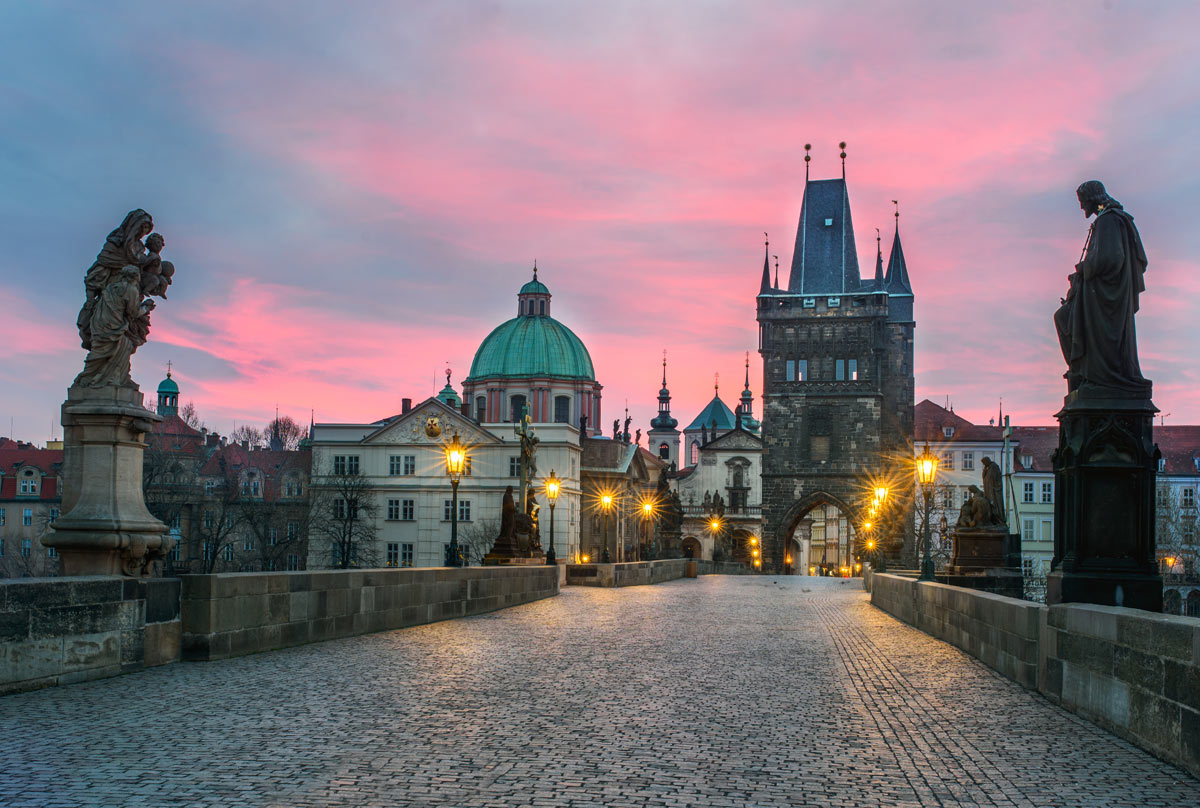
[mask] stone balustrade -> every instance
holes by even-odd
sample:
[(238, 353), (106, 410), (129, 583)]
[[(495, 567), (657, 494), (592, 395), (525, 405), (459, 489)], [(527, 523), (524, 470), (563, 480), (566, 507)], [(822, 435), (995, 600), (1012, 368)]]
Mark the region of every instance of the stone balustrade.
[(876, 572), (870, 577), (871, 603), (903, 621), (964, 650), (993, 669), (1137, 745), (1200, 776), (1200, 619), (1159, 614), (1135, 609), (1076, 603), (1048, 606), (984, 592)]

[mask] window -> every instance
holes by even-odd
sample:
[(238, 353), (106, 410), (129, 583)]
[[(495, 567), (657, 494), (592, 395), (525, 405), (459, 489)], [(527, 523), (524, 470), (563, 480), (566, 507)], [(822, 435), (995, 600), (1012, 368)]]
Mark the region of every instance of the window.
[(570, 396), (556, 396), (554, 406), (554, 421), (557, 423), (570, 423)]
[(962, 470), (974, 470), (974, 453), (964, 451), (962, 455)]
[(846, 361), (842, 359), (835, 359), (835, 381), (844, 381), (846, 378)]
[(271, 571), (275, 571), (276, 567), (276, 563), (275, 559), (271, 558), (266, 561), (266, 570)]
[[(181, 525), (182, 521), (181, 514), (177, 513), (170, 518), (169, 525), (170, 531), (175, 534), (179, 534), (181, 531)], [(57, 516), (56, 511), (53, 516)]]
[(230, 512), (225, 514), (225, 525), (226, 529), (230, 529), (233, 527), (234, 517), (233, 513)]
[(335, 498), (333, 502), (333, 510), (334, 518), (339, 519), (343, 519), (354, 520), (358, 519), (357, 502), (354, 500), (346, 500), (342, 498)]
[(402, 457), (398, 455), (389, 455), (389, 470), (388, 472), (390, 476), (397, 476), (401, 474)]
[(410, 499), (403, 499), (401, 505), (401, 520), (406, 521), (414, 521), (414, 500)]
[(1053, 504), (1053, 482), (1043, 482), (1041, 486), (1041, 502), (1044, 504)]
[(232, 561), (234, 557), (234, 550), (232, 544), (226, 544), (223, 550), (223, 556), (225, 561)]
[(414, 551), (414, 545), (410, 543), (401, 543), (401, 558), (400, 565), (403, 567), (413, 567)]
[(0, 539), (0, 557), (4, 557), (4, 543), (3, 539)]
[(205, 496), (213, 496), (215, 492), (215, 481), (211, 480), (207, 480), (205, 483)]
[(171, 561), (176, 562), (181, 561), (181, 542), (177, 541), (170, 552), (169, 557)]
[(699, 462), (699, 442), (694, 440), (691, 445), (690, 458), (690, 464), (694, 466)]
[(1195, 507), (1195, 488), (1184, 488), (1181, 492), (1181, 506), (1184, 508), (1191, 508)]
[(520, 473), (520, 461), (519, 457), (512, 456), (514, 457), (509, 457), (509, 466), (508, 473), (509, 477), (519, 477)]
[(416, 470), (415, 455), (405, 455), (403, 458), (403, 474), (406, 476), (414, 475)]
[(28, 558), (30, 556), (32, 543), (30, 539), (27, 538), (22, 540), (20, 553), (22, 557)]
[(785, 361), (785, 381), (797, 381), (796, 372), (796, 361), (790, 359)]
[(22, 526), (32, 526), (32, 508), (24, 508), (22, 514)]
[(260, 482), (257, 480), (253, 480), (251, 483), (251, 496), (257, 497), (260, 493)]
[(254, 551), (254, 542), (252, 537), (248, 536), (244, 538), (243, 547), (244, 551)]
[(1022, 526), (1022, 541), (1027, 542), (1031, 542), (1035, 540), (1035, 520), (1031, 518), (1023, 519)]
[(278, 542), (278, 532), (276, 527), (269, 527), (268, 530), (268, 542), (270, 546), (276, 546)]
[(459, 500), (458, 506), (459, 508), (458, 521), (471, 521), (471, 504), (470, 500)]
[(1193, 542), (1195, 538), (1195, 522), (1189, 519), (1185, 519), (1181, 524), (1181, 537), (1184, 542), (1189, 544)]
[(1165, 471), (1165, 458), (1159, 458), (1157, 466), (1157, 471), (1161, 473)]
[(954, 461), (954, 453), (951, 451), (942, 452), (940, 464), (942, 470), (952, 470), (955, 468)]
[(487, 401), (486, 396), (477, 396), (475, 400), (476, 416), (476, 420), (481, 423), (485, 421), (487, 413), (486, 411)]
[(1022, 569), (1022, 574), (1027, 578), (1033, 576), (1034, 572), (1034, 559), (1027, 557), (1022, 557), (1021, 561)]
[(1035, 498), (1034, 495), (1034, 490), (1035, 486), (1033, 482), (1023, 482), (1023, 494), (1022, 501), (1025, 503), (1033, 503)]
[(18, 482), (20, 482), (19, 493), (24, 494), (36, 494), (36, 482), (32, 479), (23, 479)]
[(53, 547), (49, 547), (47, 550), (47, 554), (48, 558), (54, 559), (58, 557), (57, 549)]
[(800, 359), (796, 361), (796, 381), (806, 381), (809, 379), (807, 366), (808, 366), (807, 359)]
[(469, 455), (464, 458), (464, 476), (470, 477), (472, 474), (473, 462), (472, 464), (473, 458)]
[(5, 524), (6, 508), (0, 508), (0, 526), (3, 526)]
[(539, 300), (539, 315), (545, 315), (545, 300)]
[(289, 554), (287, 558), (287, 570), (292, 571), (299, 570), (299, 556), (295, 554)]
[(952, 438), (955, 432), (955, 427), (951, 426), (944, 426), (943, 429), (944, 436), (947, 438)]
[(658, 456), (662, 459), (667, 460), (670, 456), (670, 448), (668, 443), (662, 442), (658, 448)]
[(355, 455), (334, 455), (334, 475), (357, 475), (359, 472), (359, 457)]
[[(51, 524), (56, 521), (60, 513), (59, 508), (55, 507), (51, 507), (49, 510), (49, 520)], [(177, 515), (172, 521), (172, 527), (174, 527), (174, 521), (178, 519)]]
[(298, 537), (298, 523), (293, 521), (288, 521), (286, 527), (286, 536), (288, 541), (295, 541)]
[(391, 567), (396, 567), (399, 563), (399, 543), (388, 543), (386, 550), (386, 566)]
[(1158, 507), (1167, 507), (1170, 501), (1169, 490), (1165, 485), (1159, 485), (1156, 489), (1156, 502)]
[(214, 525), (213, 514), (209, 511), (204, 511), (202, 521), (204, 529), (208, 530), (212, 530)]
[(516, 423), (520, 421), (523, 415), (523, 411), (526, 405), (527, 400), (525, 396), (521, 395), (513, 395), (510, 399), (510, 421)]
[(213, 559), (213, 546), (211, 542), (205, 542), (203, 545), (203, 560), (207, 561)]
[(1020, 457), (1020, 461), (1022, 466), (1027, 469), (1032, 467), (1032, 456), (1027, 454), (1022, 454)]
[(387, 499), (387, 519), (392, 521), (399, 520), (400, 516), (400, 499)]

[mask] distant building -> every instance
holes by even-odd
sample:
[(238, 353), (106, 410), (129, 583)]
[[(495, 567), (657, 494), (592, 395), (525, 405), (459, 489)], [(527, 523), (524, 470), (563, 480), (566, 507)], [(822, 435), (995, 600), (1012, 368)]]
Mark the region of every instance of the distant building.
[(42, 546), (41, 538), (59, 514), (61, 506), (61, 473), (63, 454), (61, 449), (41, 449), (29, 443), (0, 438), (0, 578), (39, 577), (57, 575), (58, 561), (56, 550)]
[[(914, 296), (897, 226), (885, 272), (879, 243), (874, 279), (860, 278), (845, 171), (840, 179), (806, 180), (789, 277), (785, 288), (772, 281), (767, 254), (756, 301), (764, 379), (763, 446), (763, 488), (765, 567), (782, 572), (788, 556), (803, 556), (800, 568), (828, 562), (827, 541), (856, 550), (855, 526), (872, 478), (901, 476), (913, 435), (914, 381), (913, 370)], [(819, 544), (809, 535), (809, 551), (802, 550), (804, 522), (822, 526), (825, 537)], [(900, 546), (885, 547), (892, 556), (900, 554)]]
[[(498, 532), (503, 497), (509, 485), (519, 501), (520, 446), (515, 427), (527, 407), (539, 440), (533, 489), (540, 507), (539, 530), (543, 548), (549, 542), (549, 515), (543, 483), (552, 470), (563, 482), (555, 510), (554, 539), (558, 559), (580, 557), (581, 518), (587, 506), (583, 500), (581, 424), (586, 422), (586, 436), (601, 434), (601, 390), (586, 346), (568, 327), (551, 317), (551, 293), (535, 276), (518, 290), (518, 314), (489, 333), (476, 351), (460, 400), (450, 383), (437, 396), (413, 405), (406, 399), (399, 413), (363, 423), (316, 423), (312, 437), (314, 490), (330, 492), (337, 478), (353, 473), (363, 477), (363, 502), (354, 504), (366, 528), (361, 532), (367, 545), (355, 551), (362, 566), (442, 566), (450, 540), (452, 503), (451, 486), (445, 470), (444, 447), (455, 433), (469, 448), (469, 467), (459, 486), (457, 519), (460, 545), (466, 545), (474, 564), (489, 550)], [(329, 567), (336, 562), (334, 547), (314, 535), (308, 559), (313, 568)]]

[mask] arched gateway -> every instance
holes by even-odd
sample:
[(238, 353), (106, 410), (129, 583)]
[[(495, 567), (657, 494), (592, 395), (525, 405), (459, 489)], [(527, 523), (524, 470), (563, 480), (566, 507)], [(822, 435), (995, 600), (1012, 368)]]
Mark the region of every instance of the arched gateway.
[(794, 503), (786, 512), (777, 534), (780, 538), (783, 554), (783, 572), (790, 574), (837, 574), (844, 566), (853, 566), (858, 549), (855, 513), (843, 499), (823, 491), (812, 494)]

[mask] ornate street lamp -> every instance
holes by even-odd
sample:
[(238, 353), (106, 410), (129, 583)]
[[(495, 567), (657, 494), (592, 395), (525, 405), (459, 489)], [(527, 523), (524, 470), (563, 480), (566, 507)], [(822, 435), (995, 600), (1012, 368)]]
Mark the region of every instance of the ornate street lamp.
[(600, 503), (605, 515), (604, 524), (604, 545), (601, 559), (601, 563), (607, 564), (612, 563), (608, 545), (608, 529), (611, 511), (613, 504), (613, 498), (611, 494), (605, 493), (600, 498)]
[(554, 508), (561, 489), (561, 481), (552, 469), (545, 483), (545, 493), (550, 511), (549, 545), (546, 554), (546, 565), (556, 565), (554, 538)]
[[(646, 547), (650, 545), (649, 525), (654, 513), (654, 504), (649, 500), (642, 502), (643, 532)], [(641, 545), (639, 545), (638, 554), (638, 560), (641, 561)], [(651, 549), (650, 556), (652, 561), (656, 553)]]
[(463, 566), (463, 560), (460, 553), (457, 536), (458, 506), (457, 492), (459, 483), (466, 464), (466, 447), (460, 442), (459, 437), (455, 431), (451, 442), (445, 447), (446, 471), (450, 479), (452, 487), (451, 530), (451, 540), (446, 552), (445, 566), (452, 567), (458, 567)]
[(933, 486), (936, 476), (939, 460), (930, 450), (927, 440), (923, 452), (916, 460), (916, 468), (918, 479), (922, 487), (925, 507), (924, 530), (924, 554), (919, 581), (934, 581), (934, 566), (930, 551), (931, 527), (931, 515)]

